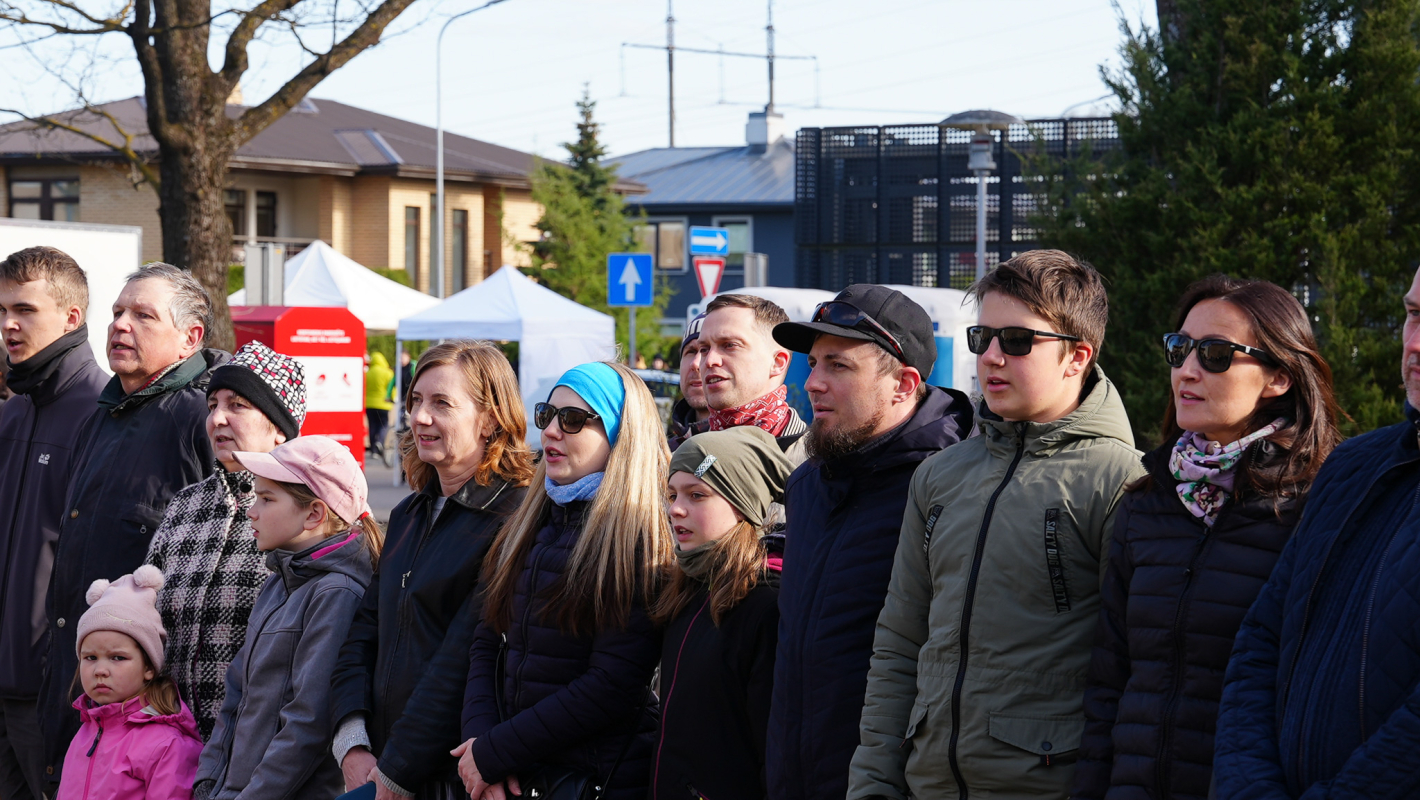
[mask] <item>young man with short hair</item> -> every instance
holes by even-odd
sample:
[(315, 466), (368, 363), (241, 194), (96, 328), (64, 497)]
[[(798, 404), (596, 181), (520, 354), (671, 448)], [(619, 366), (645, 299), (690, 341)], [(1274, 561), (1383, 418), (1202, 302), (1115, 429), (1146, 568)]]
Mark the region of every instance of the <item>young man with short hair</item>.
[(1083, 726), (1083, 690), (1099, 608), (1098, 590), (1114, 513), (1125, 485), (1144, 473), (1120, 396), (1095, 363), (1106, 330), (1107, 300), (1100, 277), (1091, 267), (1060, 251), (1036, 250), (1010, 259), (973, 286), (980, 319), (968, 332), (984, 397), (979, 412), (982, 434), (925, 460), (913, 478), (885, 606), (879, 615), (860, 731), (861, 742), (852, 760), (848, 798), (964, 797), (1058, 798), (1068, 793)]
[(775, 326), (788, 321), (788, 316), (776, 303), (756, 296), (732, 294), (718, 296), (708, 304), (697, 348), (701, 356), (701, 378), (710, 413), (709, 430), (721, 430), (744, 425), (756, 425), (774, 436), (794, 465), (803, 462), (803, 445), (798, 441), (808, 427), (786, 400), (787, 390), (784, 383), (791, 355), (773, 336)]
[(0, 337), (3, 341), (8, 382), (17, 395), (0, 409), (0, 796), (8, 800), (37, 800), (46, 789), (44, 749), (36, 711), (46, 627), (43, 600), (53, 562), (53, 544), (58, 537), (68, 483), (77, 466), (75, 454), (83, 421), (97, 409), (97, 399), (108, 378), (95, 361), (85, 322), (88, 303), (87, 275), (69, 255), (51, 247), (35, 247), (15, 252), (0, 262)]
[(858, 726), (876, 622), (887, 589), (910, 480), (923, 459), (965, 438), (971, 429), (972, 405), (964, 393), (927, 385), (937, 357), (932, 321), (924, 308), (889, 287), (859, 284), (848, 287), (832, 301), (820, 305), (809, 323), (782, 323), (773, 332), (782, 346), (808, 354), (811, 372), (804, 385), (816, 415), (804, 442), (810, 459), (793, 473), (784, 493), (788, 520), (780, 592), (780, 623), (768, 736), (766, 771), (770, 796), (778, 800), (842, 798), (847, 787), (849, 761), (858, 742)]

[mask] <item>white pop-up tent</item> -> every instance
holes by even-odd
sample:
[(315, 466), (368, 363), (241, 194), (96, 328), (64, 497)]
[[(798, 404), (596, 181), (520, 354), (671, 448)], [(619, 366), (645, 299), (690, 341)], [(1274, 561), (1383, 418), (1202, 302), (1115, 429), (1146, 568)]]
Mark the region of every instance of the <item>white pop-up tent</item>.
[(435, 307), (400, 320), (396, 331), (397, 346), (408, 340), (481, 339), (519, 341), (519, 383), (530, 423), (528, 437), (535, 444), (541, 439), (531, 422), (534, 404), (545, 401), (557, 379), (574, 365), (616, 357), (614, 318), (581, 305), (535, 283), (510, 264), (483, 281), (456, 294)]
[[(441, 300), (381, 276), (318, 240), (285, 264), (284, 305), (289, 306), (346, 307), (363, 322), (368, 331), (395, 331), (400, 319), (437, 306)], [(228, 296), (229, 305), (245, 305), (245, 289)]]

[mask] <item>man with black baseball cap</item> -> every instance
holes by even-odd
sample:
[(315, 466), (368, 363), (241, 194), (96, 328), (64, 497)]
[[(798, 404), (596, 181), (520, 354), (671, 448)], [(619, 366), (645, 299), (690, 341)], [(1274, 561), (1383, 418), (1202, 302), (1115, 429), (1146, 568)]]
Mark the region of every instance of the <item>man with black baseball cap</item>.
[(859, 742), (859, 724), (878, 614), (886, 595), (911, 477), (922, 460), (969, 435), (973, 414), (964, 393), (927, 385), (937, 354), (931, 319), (923, 308), (898, 291), (879, 285), (855, 284), (819, 306), (809, 323), (779, 323), (772, 333), (780, 346), (808, 354), (811, 373), (805, 384), (815, 415), (805, 439), (809, 459), (792, 474), (784, 497), (788, 524), (779, 602), (781, 618), (766, 762), (770, 797), (774, 799), (844, 797), (848, 787), (848, 765)]
[(679, 364), (681, 399), (676, 402), (672, 409), (668, 434), (668, 445), (673, 452), (689, 437), (708, 430), (710, 412), (705, 393), (701, 371), (703, 356), (695, 345), (699, 338), (706, 314), (702, 312), (690, 321), (682, 341)]

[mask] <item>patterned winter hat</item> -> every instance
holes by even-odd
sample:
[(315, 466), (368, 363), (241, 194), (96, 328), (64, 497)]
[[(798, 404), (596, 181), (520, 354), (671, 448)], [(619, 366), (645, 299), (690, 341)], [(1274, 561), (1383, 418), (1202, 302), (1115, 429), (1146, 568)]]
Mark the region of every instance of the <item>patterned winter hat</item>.
[(289, 440), (297, 437), (306, 412), (306, 391), (304, 370), (301, 364), (292, 357), (277, 353), (262, 343), (253, 340), (239, 348), (229, 362), (213, 371), (207, 391), (208, 396), (223, 388), (231, 390), (250, 402), (266, 415)]

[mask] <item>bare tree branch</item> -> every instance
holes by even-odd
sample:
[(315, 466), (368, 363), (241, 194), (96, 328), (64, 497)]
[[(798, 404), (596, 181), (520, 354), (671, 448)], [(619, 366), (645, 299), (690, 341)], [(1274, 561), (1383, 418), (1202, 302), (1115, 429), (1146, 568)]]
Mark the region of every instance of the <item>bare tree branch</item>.
[(91, 105), (86, 105), (86, 111), (106, 118), (123, 140), (122, 144), (51, 116), (32, 116), (16, 109), (0, 108), (0, 112), (13, 114), (25, 120), (48, 130), (56, 130), (65, 131), (85, 138), (109, 149), (123, 156), (142, 176), (143, 182), (149, 183), (156, 189), (160, 182), (159, 176), (146, 157), (133, 148), (134, 136), (123, 129), (116, 118), (105, 109)]

